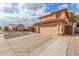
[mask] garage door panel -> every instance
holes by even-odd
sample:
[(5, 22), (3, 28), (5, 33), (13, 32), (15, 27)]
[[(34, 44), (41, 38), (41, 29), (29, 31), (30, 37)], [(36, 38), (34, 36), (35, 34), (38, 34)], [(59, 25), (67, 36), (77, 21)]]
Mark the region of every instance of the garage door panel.
[(40, 33), (51, 34), (57, 35), (56, 34), (58, 33), (57, 29), (58, 31), (57, 27), (41, 27), (40, 29)]

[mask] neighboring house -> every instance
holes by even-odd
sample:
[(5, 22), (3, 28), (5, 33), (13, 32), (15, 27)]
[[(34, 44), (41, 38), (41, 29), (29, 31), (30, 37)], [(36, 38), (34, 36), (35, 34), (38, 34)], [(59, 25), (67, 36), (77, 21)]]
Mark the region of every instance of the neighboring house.
[(3, 28), (2, 27), (1, 32), (5, 32), (7, 31)]
[(36, 32), (48, 34), (58, 35), (59, 34), (65, 34), (67, 30), (66, 31), (66, 27), (69, 23), (68, 18), (69, 20), (69, 13), (67, 9), (63, 9), (55, 12), (53, 12), (50, 14), (45, 16), (39, 17), (40, 21), (41, 22), (36, 23), (33, 25), (36, 29)]
[(10, 31), (23, 31), (25, 28), (23, 24), (9, 24), (9, 26), (8, 26)]
[(17, 30), (22, 31), (26, 28), (25, 27), (23, 24), (19, 24), (17, 28)]
[(25, 25), (25, 31), (29, 31), (29, 26)]

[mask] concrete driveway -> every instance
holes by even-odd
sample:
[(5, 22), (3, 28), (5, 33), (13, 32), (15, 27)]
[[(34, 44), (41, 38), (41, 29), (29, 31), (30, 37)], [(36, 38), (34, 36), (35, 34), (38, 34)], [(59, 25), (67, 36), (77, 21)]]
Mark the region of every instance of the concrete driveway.
[(28, 35), (26, 35), (19, 37), (9, 39), (5, 39), (3, 36), (3, 34), (0, 34), (0, 55), (5, 56), (16, 56), (14, 55), (19, 56), (31, 56), (29, 55), (34, 56), (72, 56), (79, 55), (79, 39), (78, 41), (79, 37), (78, 36), (76, 37), (72, 36), (74, 37), (66, 36), (56, 36), (48, 35), (44, 34), (46, 35), (42, 34), (33, 34), (26, 36)]
[(67, 52), (68, 42), (69, 44), (69, 38), (65, 37), (61, 37), (63, 36), (60, 37), (56, 39), (58, 40), (56, 40), (52, 43), (50, 45), (46, 50), (39, 54), (42, 56), (65, 56)]

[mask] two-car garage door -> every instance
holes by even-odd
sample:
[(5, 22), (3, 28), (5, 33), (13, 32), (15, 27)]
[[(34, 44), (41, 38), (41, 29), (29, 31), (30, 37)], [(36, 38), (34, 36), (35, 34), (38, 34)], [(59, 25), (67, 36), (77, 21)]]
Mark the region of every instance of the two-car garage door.
[(56, 23), (55, 25), (49, 26), (41, 26), (40, 29), (40, 33), (49, 34), (57, 35), (58, 33), (58, 27)]

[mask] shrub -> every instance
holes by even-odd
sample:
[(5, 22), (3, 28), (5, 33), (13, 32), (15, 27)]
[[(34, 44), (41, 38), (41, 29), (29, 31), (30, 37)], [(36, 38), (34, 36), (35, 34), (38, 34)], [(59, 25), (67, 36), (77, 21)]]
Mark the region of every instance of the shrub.
[(29, 31), (34, 32), (36, 32), (36, 29), (34, 27), (30, 26), (29, 29)]
[(3, 27), (0, 27), (0, 31), (2, 28)]
[(7, 32), (9, 30), (8, 26), (4, 26), (4, 28)]

